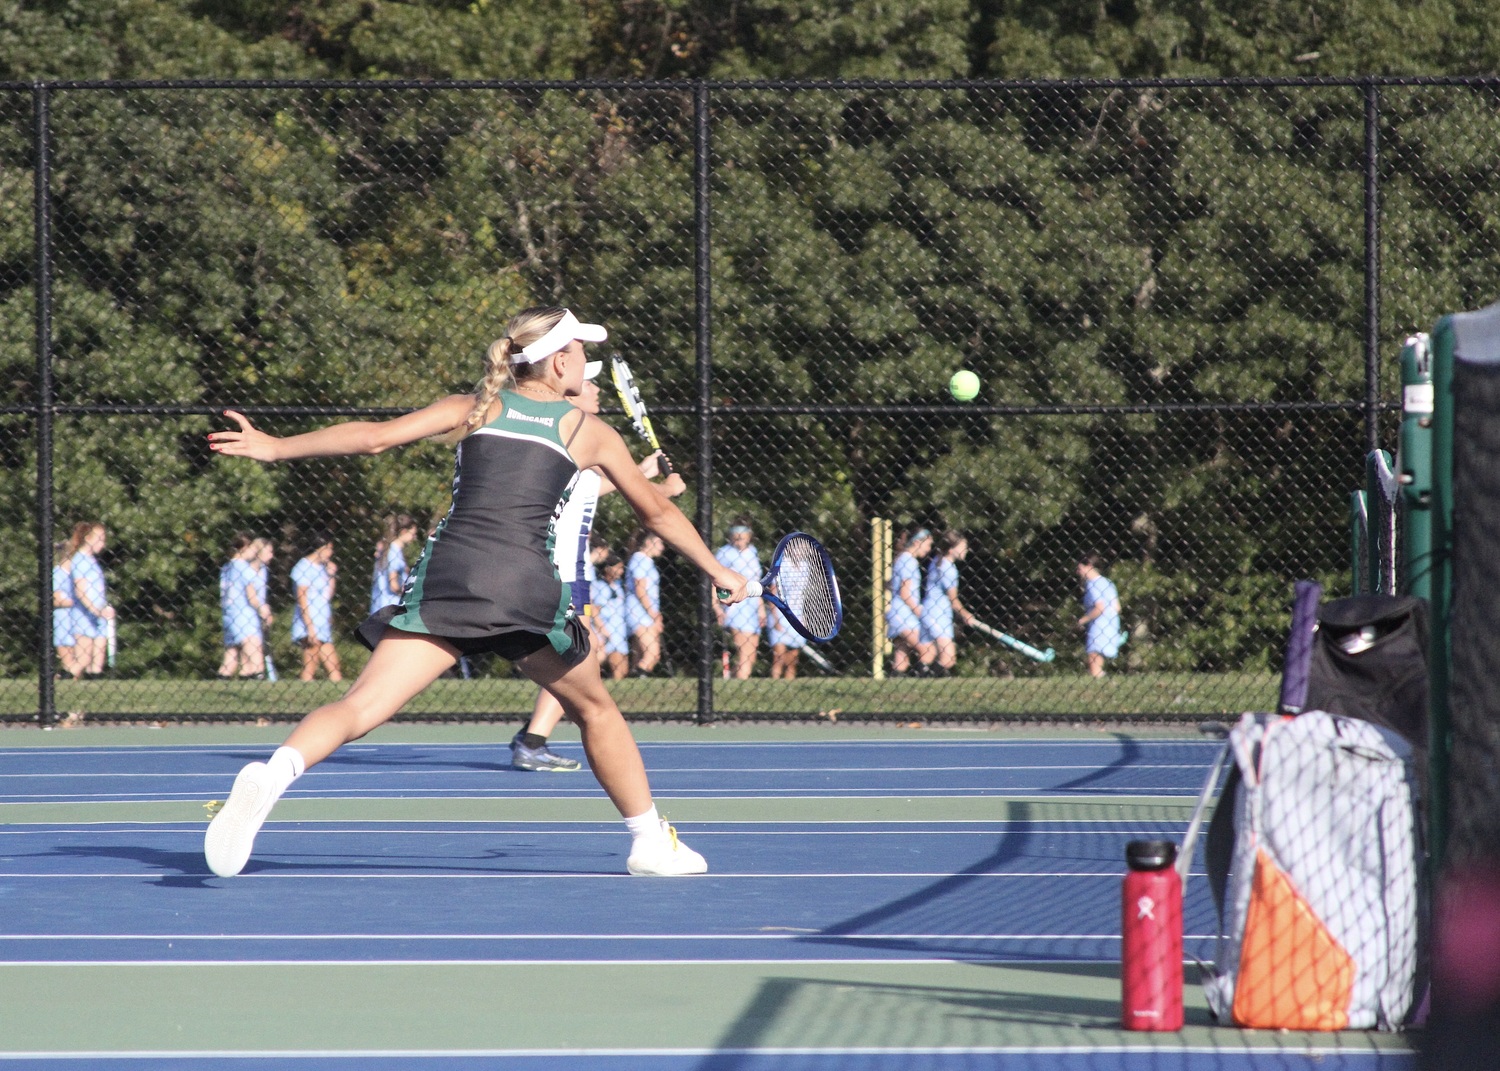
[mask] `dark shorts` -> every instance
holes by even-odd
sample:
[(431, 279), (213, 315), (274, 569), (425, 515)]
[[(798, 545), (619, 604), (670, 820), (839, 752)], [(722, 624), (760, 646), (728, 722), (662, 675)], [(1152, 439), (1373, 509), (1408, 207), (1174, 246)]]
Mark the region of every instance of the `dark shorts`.
[[(517, 631), (481, 637), (453, 637), (413, 632), (408, 635), (429, 635), (453, 645), (463, 657), (487, 653), (515, 662), (552, 645), (545, 634), (526, 631)], [(403, 611), (400, 604), (386, 607), (367, 618), (355, 631), (356, 638), (370, 650), (374, 649), (393, 618)], [(580, 617), (571, 617), (563, 628), (573, 642), (569, 650), (560, 656), (569, 667), (583, 663), (590, 651), (590, 639), (587, 627)]]

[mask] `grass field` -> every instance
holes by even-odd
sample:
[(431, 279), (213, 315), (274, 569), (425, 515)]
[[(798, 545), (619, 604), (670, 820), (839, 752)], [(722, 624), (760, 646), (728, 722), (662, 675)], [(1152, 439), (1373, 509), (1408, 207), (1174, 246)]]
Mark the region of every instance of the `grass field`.
[[(1223, 674), (1139, 673), (1094, 680), (1075, 673), (1012, 679), (968, 678), (875, 681), (868, 678), (805, 678), (794, 681), (714, 681), (714, 709), (722, 717), (889, 719), (935, 717), (990, 718), (1085, 716), (1157, 717), (1227, 715), (1255, 709), (1270, 709), (1276, 698), (1277, 674), (1248, 672)], [(102, 680), (57, 682), (57, 713), (99, 719), (163, 719), (208, 717), (291, 718), (341, 695), (346, 685), (323, 682), (229, 682), (182, 680)], [(531, 708), (535, 687), (522, 680), (488, 678), (473, 680), (439, 680), (409, 705), (404, 713), (432, 718), (519, 714)], [(688, 678), (613, 681), (609, 687), (626, 714), (642, 717), (691, 717), (697, 710), (697, 680)], [(37, 686), (30, 680), (0, 681), (0, 718), (30, 719), (37, 709)]]

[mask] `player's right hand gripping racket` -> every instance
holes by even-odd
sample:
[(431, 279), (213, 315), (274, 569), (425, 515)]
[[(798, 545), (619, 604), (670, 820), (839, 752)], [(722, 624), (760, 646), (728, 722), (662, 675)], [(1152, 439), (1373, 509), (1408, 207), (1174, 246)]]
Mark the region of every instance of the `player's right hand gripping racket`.
[[(638, 434), (649, 443), (653, 450), (660, 451), (661, 447), (647, 412), (646, 406), (627, 363), (618, 353), (611, 356), (611, 376), (623, 407)], [(662, 476), (670, 475), (675, 471), (666, 454), (662, 453), (658, 463)]]
[[(795, 630), (809, 640), (825, 644), (836, 637), (842, 625), (842, 607), (832, 562), (824, 547), (814, 538), (802, 532), (793, 532), (782, 538), (774, 551), (769, 569), (760, 581), (751, 580), (746, 588), (747, 597), (760, 597), (776, 606)], [(766, 590), (774, 585), (775, 591)]]

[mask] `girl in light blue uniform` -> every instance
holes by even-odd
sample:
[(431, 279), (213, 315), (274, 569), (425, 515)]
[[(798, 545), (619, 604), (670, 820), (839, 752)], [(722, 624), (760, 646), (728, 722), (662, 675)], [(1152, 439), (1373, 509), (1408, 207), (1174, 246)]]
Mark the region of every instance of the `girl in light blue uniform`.
[(300, 680), (312, 680), (319, 665), (323, 666), (330, 680), (336, 681), (342, 678), (337, 651), (332, 642), (332, 617), (336, 567), (332, 560), (334, 549), (332, 537), (320, 534), (314, 538), (312, 551), (294, 566), (291, 573), (295, 602), (292, 626), (292, 641), (302, 647), (303, 665)]
[(920, 623), (921, 655), (925, 673), (936, 676), (949, 676), (956, 663), (955, 617), (967, 624), (972, 617), (963, 606), (958, 596), (959, 569), (957, 563), (967, 557), (968, 543), (963, 534), (953, 531), (942, 532), (937, 551), (928, 566)]
[(238, 671), (245, 672), (241, 667), (252, 660), (245, 651), (245, 645), (250, 644), (260, 647), (263, 643), (261, 615), (256, 606), (265, 604), (258, 599), (258, 571), (254, 559), (260, 546), (248, 534), (240, 533), (232, 540), (232, 557), (221, 566), (219, 587), (224, 655), (217, 675), (222, 679), (229, 679)]
[(612, 551), (599, 567), (600, 574), (591, 583), (591, 600), (598, 610), (598, 618), (604, 633), (603, 645), (604, 661), (611, 679), (620, 679), (628, 673), (629, 659), (629, 630), (626, 618), (626, 592), (623, 584), (624, 564)]
[(1086, 630), (1085, 643), (1085, 658), (1087, 671), (1092, 677), (1099, 678), (1105, 676), (1104, 660), (1116, 658), (1125, 637), (1121, 621), (1121, 605), (1116, 585), (1101, 573), (1102, 558), (1098, 554), (1090, 552), (1082, 556), (1077, 568), (1078, 575), (1083, 584), (1082, 601), (1084, 612), (1077, 623)]
[(369, 613), (374, 614), (385, 607), (399, 604), (410, 572), (404, 549), (417, 537), (417, 526), (413, 518), (402, 513), (386, 518), (384, 536), (377, 546), (372, 580)]
[[(736, 654), (735, 679), (748, 679), (753, 672), (761, 629), (765, 623), (765, 612), (761, 601), (748, 599), (728, 608), (722, 607), (715, 601), (715, 609), (721, 628), (729, 630)], [(727, 542), (715, 551), (715, 558), (719, 563), (753, 580), (758, 580), (762, 574), (758, 552), (753, 544), (753, 532), (747, 517), (739, 517), (733, 522), (727, 531)]]
[(768, 640), (772, 650), (771, 678), (776, 679), (796, 679), (801, 650), (809, 642), (802, 635), (792, 628), (781, 611), (772, 604), (764, 603)]
[(61, 671), (74, 678), (81, 676), (82, 671), (77, 662), (72, 616), (73, 600), (73, 580), (67, 564), (59, 560), (52, 568), (52, 619), (53, 641)]
[(634, 652), (634, 672), (638, 675), (647, 675), (655, 669), (661, 657), (661, 638), (664, 631), (660, 600), (660, 573), (654, 559), (664, 553), (665, 545), (659, 536), (645, 530), (638, 530), (632, 537), (629, 545), (634, 548), (626, 566), (625, 583), (626, 600), (625, 605), (626, 622)]
[(96, 556), (106, 547), (107, 535), (104, 525), (96, 522), (80, 522), (74, 529), (64, 549), (64, 559), (72, 579), (71, 631), (74, 638), (76, 664), (81, 675), (100, 676), (105, 668), (109, 628), (114, 612), (107, 602), (107, 581)]
[(931, 534), (927, 528), (919, 528), (904, 538), (901, 551), (893, 561), (886, 612), (887, 634), (893, 645), (892, 670), (895, 675), (906, 675), (920, 657), (921, 577), (920, 560), (931, 551), (933, 543)]

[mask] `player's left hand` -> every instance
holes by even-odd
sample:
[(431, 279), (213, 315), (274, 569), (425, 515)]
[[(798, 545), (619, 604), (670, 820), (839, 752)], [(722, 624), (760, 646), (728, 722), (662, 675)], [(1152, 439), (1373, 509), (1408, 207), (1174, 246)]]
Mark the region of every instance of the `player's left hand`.
[(276, 461), (275, 445), (279, 440), (275, 437), (260, 431), (241, 413), (231, 410), (225, 410), (224, 415), (237, 423), (240, 430), (213, 432), (206, 436), (213, 451), (231, 456), (241, 456), (260, 461)]

